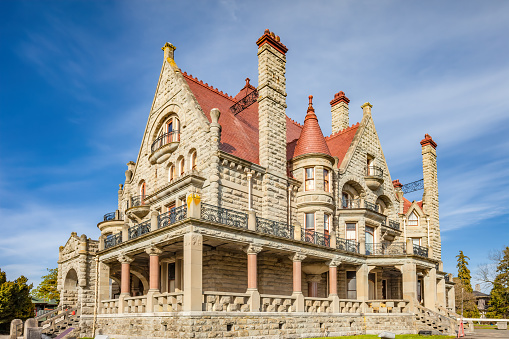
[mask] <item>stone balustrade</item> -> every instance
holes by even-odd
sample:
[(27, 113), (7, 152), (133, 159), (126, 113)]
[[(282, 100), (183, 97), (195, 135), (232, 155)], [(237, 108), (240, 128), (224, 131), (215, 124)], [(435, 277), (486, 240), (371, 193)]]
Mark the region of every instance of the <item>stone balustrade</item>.
[(154, 295), (154, 312), (177, 312), (182, 311), (183, 305), (183, 292), (173, 292), (171, 293), (162, 293)]
[(124, 300), (126, 307), (125, 305), (124, 313), (145, 313), (146, 311), (147, 301), (147, 297), (145, 294), (144, 296), (130, 297), (125, 298)]
[(117, 299), (110, 299), (108, 300), (103, 300), (102, 299), (99, 313), (104, 314), (116, 314), (120, 311), (118, 311), (119, 305), (119, 300)]
[(246, 293), (233, 293), (225, 292), (207, 291), (203, 293), (204, 299), (205, 309), (206, 311), (227, 312), (249, 312), (249, 301), (250, 295)]
[(329, 298), (316, 298), (306, 297), (308, 298), (304, 298), (305, 302), (305, 312), (314, 313), (332, 313), (332, 300)]
[(365, 302), (365, 313), (405, 313), (409, 311), (408, 306), (409, 308), (409, 302), (404, 300), (370, 300)]
[(353, 300), (349, 299), (340, 299), (339, 302), (340, 309), (340, 313), (360, 313), (361, 311), (362, 302), (360, 301)]
[(296, 298), (292, 296), (271, 295), (265, 294), (260, 294), (261, 303), (260, 301), (261, 307), (261, 312), (295, 312), (296, 308), (295, 304)]

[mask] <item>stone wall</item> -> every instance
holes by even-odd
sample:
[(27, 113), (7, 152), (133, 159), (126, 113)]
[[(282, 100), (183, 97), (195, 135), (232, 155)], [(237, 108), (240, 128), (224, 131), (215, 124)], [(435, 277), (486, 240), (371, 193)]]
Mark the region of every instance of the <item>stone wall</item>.
[[(250, 314), (234, 313), (227, 315), (210, 312), (198, 312), (201, 314), (191, 315), (155, 315), (148, 314), (143, 317), (135, 314), (122, 316), (114, 315), (99, 315), (97, 319), (97, 329), (96, 334), (102, 333), (118, 339), (165, 338), (205, 338), (218, 337), (253, 338), (296, 338), (326, 336), (339, 336), (365, 334), (377, 334), (385, 330), (397, 333), (416, 333), (413, 327), (413, 314), (390, 314), (386, 315), (370, 314), (362, 315), (346, 314), (329, 314), (325, 315), (313, 314), (273, 314), (256, 313)], [(91, 336), (93, 317), (83, 317), (81, 336)]]

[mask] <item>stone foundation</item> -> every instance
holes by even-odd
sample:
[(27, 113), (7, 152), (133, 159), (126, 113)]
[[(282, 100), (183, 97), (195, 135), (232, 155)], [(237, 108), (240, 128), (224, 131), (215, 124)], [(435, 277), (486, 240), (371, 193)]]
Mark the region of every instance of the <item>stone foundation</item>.
[[(390, 331), (398, 334), (409, 333), (416, 333), (413, 324), (413, 315), (405, 313), (399, 314), (305, 314), (301, 313), (289, 314), (276, 313), (272, 314), (262, 313), (253, 313), (248, 315), (238, 312), (233, 312), (227, 315), (216, 312), (201, 312), (185, 313), (176, 314), (152, 314), (98, 315), (96, 323), (97, 327), (96, 334), (105, 334), (118, 339), (165, 338), (221, 338), (225, 337), (244, 338), (305, 338), (323, 336), (340, 336), (364, 334), (378, 334), (383, 331)], [(82, 316), (80, 327), (82, 336), (91, 336), (93, 316)]]

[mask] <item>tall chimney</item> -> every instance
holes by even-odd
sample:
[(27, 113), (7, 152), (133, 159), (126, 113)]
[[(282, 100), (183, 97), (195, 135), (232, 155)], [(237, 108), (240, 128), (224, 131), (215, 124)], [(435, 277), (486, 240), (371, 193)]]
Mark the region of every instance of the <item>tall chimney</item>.
[(277, 174), (286, 174), (286, 116), (285, 112), (286, 106), (286, 88), (285, 69), (286, 57), (285, 53), (289, 50), (280, 41), (278, 36), (266, 29), (263, 35), (257, 40), (258, 50), (258, 67), (259, 77), (258, 81), (259, 125), (259, 157), (260, 165)]
[(435, 259), (441, 259), (441, 241), (439, 221), (439, 199), (437, 173), (436, 149), (437, 145), (430, 136), (426, 133), (424, 139), (420, 142), (422, 147), (423, 171), (423, 181), (424, 187), (423, 200), (423, 211), (429, 218), (429, 242), (432, 249), (433, 257)]
[(334, 95), (334, 99), (330, 103), (331, 107), (332, 123), (332, 134), (336, 133), (348, 127), (349, 127), (349, 107), (348, 105), (350, 101), (346, 96), (344, 92), (340, 91)]

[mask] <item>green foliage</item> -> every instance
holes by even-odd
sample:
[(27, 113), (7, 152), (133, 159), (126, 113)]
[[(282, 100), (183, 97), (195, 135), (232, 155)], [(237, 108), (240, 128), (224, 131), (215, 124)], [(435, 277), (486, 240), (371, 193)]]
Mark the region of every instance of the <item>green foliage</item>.
[(32, 291), (32, 295), (39, 298), (49, 301), (50, 300), (55, 300), (58, 304), (60, 296), (59, 291), (58, 293), (57, 288), (58, 268), (52, 269), (47, 268), (48, 274), (43, 276), (42, 275), (42, 280), (40, 284)]
[(0, 270), (0, 333), (2, 332), (7, 333), (9, 330), (10, 322), (16, 318), (24, 320), (34, 316), (34, 307), (31, 301), (30, 292), (33, 284), (27, 285), (28, 278), (22, 276), (13, 281), (7, 281), (6, 277), (6, 273)]
[(509, 318), (509, 247), (506, 247), (501, 258), (499, 263), (498, 263), (496, 272), (498, 273), (495, 279), (493, 284), (493, 288), (490, 294), (490, 306), (488, 310), (488, 316), (495, 318)]
[(473, 290), (471, 284), (471, 276), (470, 271), (467, 266), (468, 266), (468, 262), (467, 259), (470, 260), (470, 258), (469, 257), (464, 255), (462, 250), (461, 252), (460, 250), (459, 255), (455, 256), (458, 258), (457, 263), (458, 273), (457, 277), (462, 281), (463, 286), (467, 292), (472, 292)]
[(469, 257), (464, 255), (463, 251), (460, 251), (457, 257), (457, 263), (458, 273), (457, 278), (454, 279), (456, 284), (455, 288), (456, 300), (456, 313), (461, 314), (463, 310), (463, 316), (469, 318), (477, 318), (481, 316), (477, 307), (476, 301), (471, 284), (471, 276), (470, 271), (468, 268), (468, 263), (467, 259), (470, 260)]

